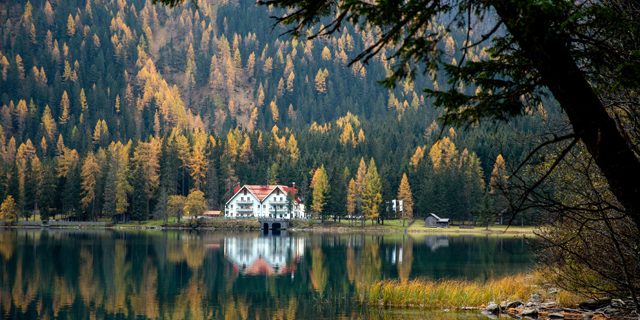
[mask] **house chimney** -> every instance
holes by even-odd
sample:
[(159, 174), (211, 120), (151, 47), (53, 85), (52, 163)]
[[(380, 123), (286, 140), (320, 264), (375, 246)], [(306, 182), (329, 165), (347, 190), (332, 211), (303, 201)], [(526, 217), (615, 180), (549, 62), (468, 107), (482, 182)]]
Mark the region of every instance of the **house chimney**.
[(295, 182), (292, 182), (292, 188), (296, 189), (295, 188)]

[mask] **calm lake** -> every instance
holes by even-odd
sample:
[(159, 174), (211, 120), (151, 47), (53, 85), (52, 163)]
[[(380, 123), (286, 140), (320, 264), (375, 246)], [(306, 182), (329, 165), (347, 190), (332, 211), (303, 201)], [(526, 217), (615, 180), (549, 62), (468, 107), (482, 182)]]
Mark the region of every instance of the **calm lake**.
[(526, 240), (514, 237), (435, 235), (392, 233), (381, 234), (355, 233), (326, 234), (290, 233), (284, 232), (279, 235), (264, 235), (260, 233), (213, 231), (206, 232), (75, 230), (0, 230), (0, 314), (7, 319), (303, 319), (481, 319), (477, 313), (458, 313), (412, 309), (390, 310), (362, 307), (352, 300), (358, 282), (413, 277), (482, 279), (528, 270), (534, 263)]

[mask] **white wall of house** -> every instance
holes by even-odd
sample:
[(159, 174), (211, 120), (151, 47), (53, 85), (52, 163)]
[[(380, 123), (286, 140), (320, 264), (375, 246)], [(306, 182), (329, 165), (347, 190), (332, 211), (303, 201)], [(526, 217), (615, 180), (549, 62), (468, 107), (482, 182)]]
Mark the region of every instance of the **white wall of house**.
[(257, 216), (260, 211), (260, 202), (257, 197), (247, 190), (246, 195), (243, 189), (236, 195), (231, 200), (227, 205), (227, 212), (229, 216), (234, 217), (246, 217)]
[(304, 218), (304, 204), (294, 204), (293, 212), (289, 215), (287, 208), (287, 198), (286, 193), (276, 187), (262, 202), (248, 190), (242, 189), (226, 204), (226, 215), (230, 217), (263, 218), (273, 218), (296, 219)]

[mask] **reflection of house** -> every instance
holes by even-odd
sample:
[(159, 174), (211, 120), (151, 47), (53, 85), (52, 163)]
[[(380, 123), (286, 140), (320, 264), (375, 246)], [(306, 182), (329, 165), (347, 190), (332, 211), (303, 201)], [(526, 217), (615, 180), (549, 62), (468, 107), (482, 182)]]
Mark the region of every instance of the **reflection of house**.
[[(297, 190), (294, 183), (293, 187), (289, 187), (281, 185), (252, 185), (238, 186), (234, 188), (234, 195), (226, 202), (226, 215), (230, 217), (250, 217), (283, 218), (287, 219), (296, 218), (302, 218), (304, 215), (304, 205), (297, 195)], [(293, 206), (291, 214), (288, 213), (288, 206), (287, 194), (289, 191), (294, 195)]]
[(431, 213), (424, 219), (425, 221), (425, 227), (431, 227), (448, 228), (449, 226), (449, 219), (444, 219), (439, 217), (433, 213)]
[(235, 271), (247, 275), (281, 275), (291, 273), (296, 270), (296, 263), (304, 254), (305, 239), (301, 238), (281, 237), (263, 237), (253, 238), (239, 237), (237, 238), (225, 238), (224, 243), (224, 256), (233, 263), (233, 267)]
[(447, 235), (426, 235), (425, 238), (425, 244), (432, 250), (430, 251), (435, 251), (439, 248), (444, 247), (448, 247), (449, 245), (449, 240)]

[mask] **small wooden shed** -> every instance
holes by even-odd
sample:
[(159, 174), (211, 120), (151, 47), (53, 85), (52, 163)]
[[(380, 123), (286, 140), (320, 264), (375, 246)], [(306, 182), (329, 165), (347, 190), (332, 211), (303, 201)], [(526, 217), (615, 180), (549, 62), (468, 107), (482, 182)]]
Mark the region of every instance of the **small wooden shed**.
[(221, 216), (221, 211), (205, 211), (202, 216), (206, 218), (216, 218)]
[(431, 213), (424, 219), (425, 221), (425, 227), (429, 227), (436, 228), (434, 227), (443, 228), (448, 228), (450, 219), (446, 218), (442, 218), (438, 217), (435, 213)]

